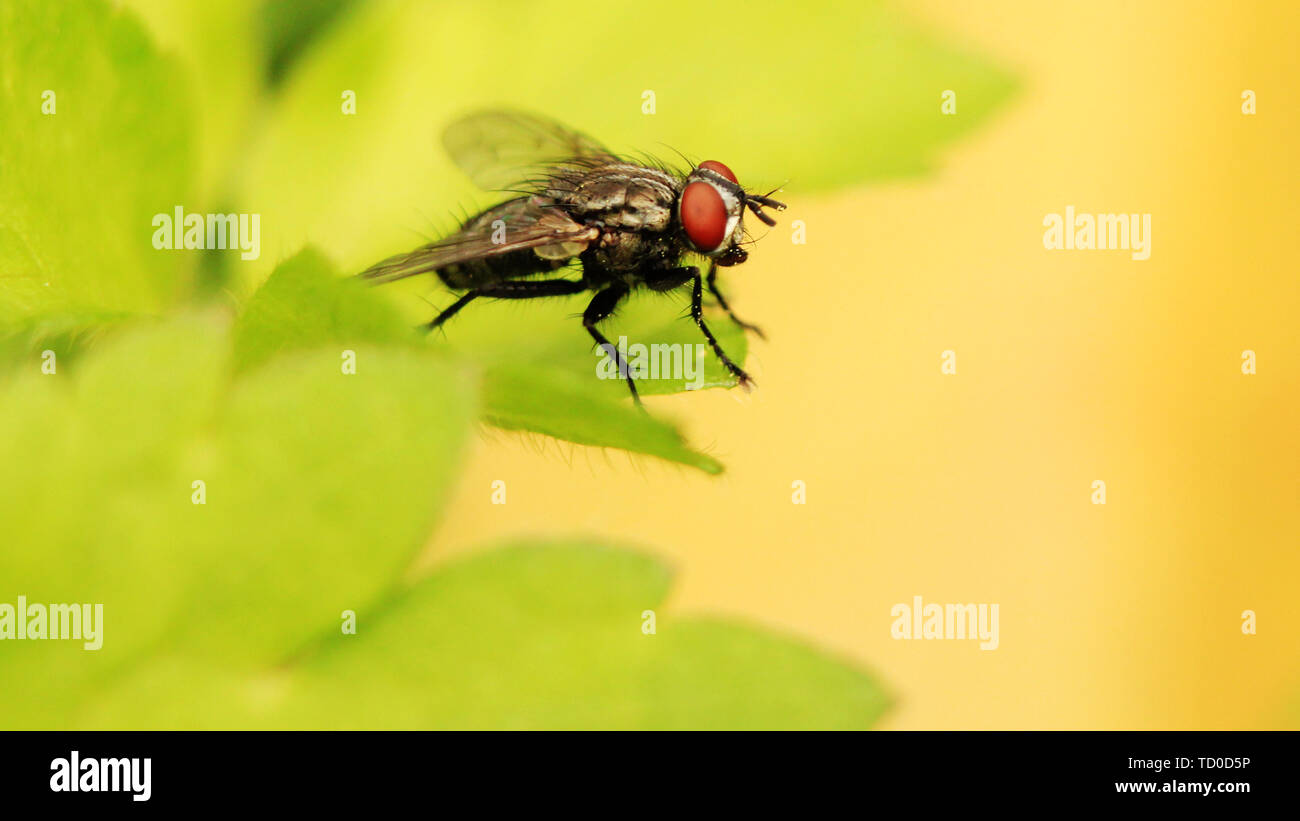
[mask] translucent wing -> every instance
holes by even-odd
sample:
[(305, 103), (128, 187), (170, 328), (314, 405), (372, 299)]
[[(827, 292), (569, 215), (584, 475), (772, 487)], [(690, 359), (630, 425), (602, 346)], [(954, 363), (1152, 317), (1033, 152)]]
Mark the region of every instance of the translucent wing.
[(475, 184), (486, 190), (504, 190), (540, 174), (548, 166), (578, 159), (617, 159), (611, 152), (590, 138), (545, 118), (513, 110), (486, 110), (469, 115), (450, 124), (443, 134), (443, 143), (450, 156)]
[(454, 234), (409, 252), (388, 258), (362, 272), (359, 276), (379, 284), (471, 261), (529, 249), (543, 259), (566, 260), (581, 253), (589, 243), (600, 236), (600, 229), (575, 222), (562, 210), (551, 205), (551, 201), (538, 195), (507, 201), (469, 220)]

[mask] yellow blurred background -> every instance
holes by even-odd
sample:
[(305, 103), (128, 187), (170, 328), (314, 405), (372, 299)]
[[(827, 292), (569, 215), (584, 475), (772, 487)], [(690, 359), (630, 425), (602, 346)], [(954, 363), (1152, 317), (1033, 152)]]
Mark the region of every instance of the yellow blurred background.
[[(649, 399), (652, 409), (683, 421), (692, 440), (728, 465), (720, 479), (646, 459), (502, 433), (482, 435), (448, 516), (428, 547), (431, 562), (517, 534), (580, 533), (636, 541), (670, 560), (680, 572), (667, 613), (727, 613), (802, 636), (877, 672), (899, 699), (885, 728), (1272, 728), (1300, 726), (1300, 555), (1300, 333), (1300, 255), (1297, 251), (1300, 22), (1294, 3), (957, 3), (926, 0), (902, 5), (914, 18), (1015, 70), (1023, 84), (1015, 98), (972, 135), (944, 149), (935, 176), (810, 198), (787, 191), (792, 208), (727, 281), (737, 313), (764, 326), (770, 341), (754, 343), (748, 364), (761, 386), (753, 396), (717, 391)], [(973, 641), (894, 641), (889, 609), (919, 594), (928, 602), (998, 602), (1001, 647), (982, 652)], [(1152, 257), (1136, 262), (1124, 251), (1045, 251), (1042, 219), (1069, 206), (1083, 212), (1151, 213)], [(1258, 374), (1242, 375), (1240, 357), (1247, 348), (1258, 354)], [(491, 482), (507, 481), (509, 504), (491, 505)], [(1258, 114), (1242, 115), (1242, 90), (1256, 92)], [(807, 223), (807, 245), (789, 241), (795, 218)], [(1242, 634), (1244, 610), (1257, 612), (1258, 635)], [(940, 373), (944, 350), (956, 352), (957, 374)], [(806, 482), (807, 504), (791, 504), (793, 481)], [(1106, 481), (1106, 505), (1092, 504), (1092, 482)]]

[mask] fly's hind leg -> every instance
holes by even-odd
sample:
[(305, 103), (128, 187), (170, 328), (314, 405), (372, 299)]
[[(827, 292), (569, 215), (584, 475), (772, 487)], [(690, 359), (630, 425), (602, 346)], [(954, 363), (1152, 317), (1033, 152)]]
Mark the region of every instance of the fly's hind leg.
[(583, 313), (583, 324), (587, 331), (613, 361), (620, 374), (624, 376), (632, 397), (636, 404), (641, 407), (641, 401), (628, 365), (620, 356), (618, 351), (596, 327), (598, 323), (610, 316), (619, 302), (630, 292), (627, 286), (621, 284), (608, 287), (597, 293)]
[(525, 280), (506, 280), (470, 290), (425, 326), (430, 331), (437, 329), (463, 308), (470, 302), (479, 297), (503, 299), (527, 299), (576, 294), (586, 290), (586, 286), (580, 282), (560, 279), (535, 281)]
[(479, 295), (481, 295), (472, 291), (462, 296), (454, 303), (446, 309), (440, 312), (438, 316), (424, 326), (428, 331), (432, 331), (438, 328)]

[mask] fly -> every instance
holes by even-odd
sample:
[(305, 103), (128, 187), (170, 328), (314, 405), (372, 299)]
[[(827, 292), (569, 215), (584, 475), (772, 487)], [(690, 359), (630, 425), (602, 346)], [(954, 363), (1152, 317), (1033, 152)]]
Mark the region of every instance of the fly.
[[(686, 173), (617, 156), (588, 137), (546, 119), (518, 112), (489, 110), (452, 122), (442, 140), (452, 159), (479, 187), (518, 195), (469, 218), (452, 235), (376, 264), (359, 275), (378, 284), (432, 271), (460, 297), (426, 326), (436, 330), (476, 298), (533, 299), (593, 292), (581, 319), (584, 327), (624, 376), (634, 401), (641, 404), (630, 369), (598, 327), (635, 288), (665, 292), (691, 285), (691, 317), (725, 368), (747, 389), (754, 384), (748, 374), (726, 355), (703, 319), (702, 300), (705, 287), (735, 323), (762, 336), (760, 329), (737, 318), (716, 285), (717, 268), (745, 262), (743, 213), (748, 210), (770, 227), (777, 223), (763, 209), (785, 210), (784, 203), (745, 191), (730, 168), (717, 161), (703, 161)], [(581, 278), (545, 277), (576, 261), (581, 265)], [(682, 264), (689, 253), (708, 259), (707, 275), (696, 265)]]

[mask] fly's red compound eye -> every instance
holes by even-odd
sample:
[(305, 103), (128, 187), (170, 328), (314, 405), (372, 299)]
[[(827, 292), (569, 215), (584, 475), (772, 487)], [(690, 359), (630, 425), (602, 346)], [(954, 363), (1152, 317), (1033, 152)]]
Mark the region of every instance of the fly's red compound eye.
[(733, 183), (738, 184), (738, 180), (732, 171), (724, 164), (717, 161), (710, 160), (700, 163), (699, 168), (707, 169), (716, 173), (727, 179)]
[(720, 194), (714, 186), (706, 182), (697, 181), (687, 185), (681, 197), (680, 210), (681, 223), (689, 239), (698, 250), (707, 253), (716, 250), (723, 242), (728, 216), (726, 207)]

